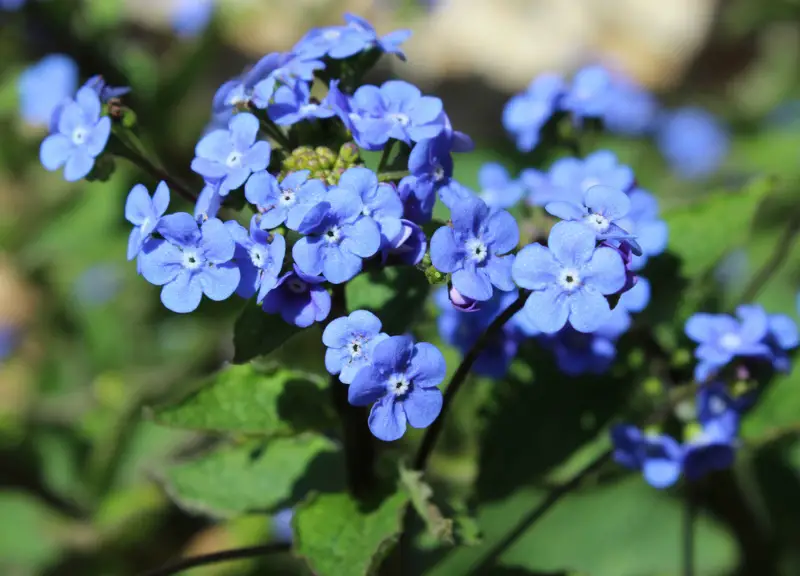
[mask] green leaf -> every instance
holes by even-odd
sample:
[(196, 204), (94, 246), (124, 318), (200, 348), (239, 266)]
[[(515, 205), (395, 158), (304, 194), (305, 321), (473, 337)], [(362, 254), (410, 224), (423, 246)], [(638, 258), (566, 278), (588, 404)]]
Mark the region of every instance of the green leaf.
[(64, 521), (43, 503), (32, 496), (21, 491), (1, 491), (0, 496), (0, 552), (0, 572), (14, 574), (15, 570), (38, 571), (53, 563), (60, 556), (63, 546), (59, 539), (64, 527)]
[(453, 520), (444, 517), (441, 511), (432, 501), (433, 491), (431, 487), (422, 480), (423, 472), (412, 470), (401, 466), (400, 471), (400, 483), (408, 494), (411, 502), (417, 512), (423, 520), (429, 532), (436, 540), (449, 544), (454, 544), (453, 529)]
[(301, 329), (284, 321), (280, 315), (266, 314), (253, 298), (245, 307), (235, 322), (234, 331), (234, 363), (243, 364), (259, 356), (267, 355), (279, 348), (291, 338), (299, 333)]
[(405, 332), (418, 315), (422, 313), (424, 303), (431, 288), (423, 272), (411, 266), (398, 266), (365, 273), (358, 276), (346, 285), (346, 296), (349, 310), (369, 310), (381, 319), (383, 331), (390, 334), (396, 334)]
[(187, 510), (204, 513), (217, 517), (229, 517), (249, 511), (267, 511), (289, 506), (303, 498), (310, 490), (331, 491), (343, 489), (345, 484), (343, 468), (339, 450), (334, 442), (322, 436), (307, 434), (290, 438), (276, 438), (265, 444), (254, 441), (234, 446), (222, 446), (192, 461), (172, 466), (165, 471), (164, 482), (170, 497)]
[(253, 364), (239, 366), (231, 365), (204, 381), (197, 390), (176, 404), (153, 408), (152, 415), (158, 423), (175, 427), (207, 431), (244, 433), (264, 435), (286, 435), (309, 429), (319, 429), (331, 426), (335, 418), (326, 392), (327, 380), (301, 372), (283, 369), (270, 372), (263, 371)]
[(366, 576), (374, 574), (399, 537), (403, 515), (409, 499), (404, 492), (396, 492), (371, 509), (367, 509), (344, 493), (318, 495), (297, 507), (293, 520), (293, 525), (295, 536), (294, 551), (307, 560), (312, 571), (319, 576)]
[[(639, 576), (645, 574), (680, 574), (680, 547), (682, 515), (682, 503), (648, 485), (637, 475), (616, 483), (578, 492), (567, 496), (538, 521), (517, 537), (499, 556), (499, 565), (543, 572), (562, 570), (570, 570), (597, 576)], [(430, 576), (441, 576), (466, 573), (477, 568), (482, 559), (530, 513), (547, 495), (543, 490), (523, 489), (504, 500), (481, 508), (478, 518), (484, 537), (484, 543), (477, 547), (453, 549), (432, 569), (423, 573)], [(702, 516), (697, 519), (695, 538), (696, 559), (695, 569), (698, 574), (725, 574), (736, 566), (737, 552), (733, 538), (711, 519)], [(493, 566), (486, 566), (483, 573), (493, 573)]]

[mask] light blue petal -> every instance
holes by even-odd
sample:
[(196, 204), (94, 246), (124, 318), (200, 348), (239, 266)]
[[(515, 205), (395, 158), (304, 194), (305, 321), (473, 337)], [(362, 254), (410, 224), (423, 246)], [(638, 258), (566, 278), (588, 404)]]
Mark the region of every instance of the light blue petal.
[(349, 317), (340, 317), (333, 320), (328, 324), (323, 332), (322, 341), (326, 347), (339, 349), (345, 346), (352, 335), (352, 331), (350, 327)]
[(348, 400), (350, 404), (357, 406), (365, 406), (375, 402), (386, 394), (386, 384), (381, 373), (371, 366), (363, 369), (358, 373), (348, 389)]
[(374, 404), (370, 412), (368, 423), (371, 432), (379, 439), (385, 441), (393, 441), (402, 437), (406, 430), (406, 415), (400, 403), (396, 401), (393, 396), (385, 396)]
[(532, 324), (543, 333), (554, 334), (563, 328), (570, 314), (569, 300), (566, 294), (556, 287), (551, 287), (546, 290), (533, 292), (528, 298), (524, 306), (524, 310)]
[(81, 108), (75, 101), (67, 101), (61, 110), (58, 119), (58, 132), (61, 134), (71, 138), (76, 129), (83, 126), (86, 122)]
[(589, 188), (584, 195), (584, 204), (591, 209), (593, 213), (598, 213), (613, 221), (620, 219), (626, 216), (630, 210), (631, 204), (629, 197), (622, 191), (603, 185), (597, 185)]
[(166, 182), (162, 181), (158, 184), (153, 197), (152, 203), (156, 216), (160, 217), (163, 216), (168, 208), (170, 200), (170, 191)]
[(234, 148), (242, 152), (248, 149), (254, 144), (260, 125), (259, 121), (253, 114), (247, 113), (238, 113), (232, 118), (229, 123), (230, 140), (232, 141)]
[(505, 254), (516, 248), (519, 242), (519, 227), (514, 217), (508, 212), (504, 210), (498, 210), (491, 214), (484, 224), (485, 230), (484, 239), (490, 247), (490, 251), (494, 254)]
[(490, 258), (486, 263), (485, 269), (492, 284), (500, 290), (507, 292), (513, 290), (515, 286), (512, 276), (512, 269), (515, 258), (513, 254), (501, 257), (496, 256)]
[(64, 169), (64, 178), (69, 182), (77, 181), (88, 175), (91, 171), (94, 165), (94, 158), (90, 156), (85, 147), (75, 147), (66, 162)]
[(548, 202), (545, 206), (545, 210), (552, 215), (563, 220), (579, 220), (583, 218), (585, 214), (585, 209), (581, 206), (570, 202), (562, 201), (555, 201), (553, 202)]
[(600, 292), (588, 286), (586, 286), (570, 294), (568, 299), (570, 312), (569, 317), (569, 322), (578, 332), (589, 333), (596, 331), (611, 319), (612, 314), (608, 302)]
[(441, 411), (443, 402), (443, 397), (441, 391), (437, 389), (414, 389), (401, 403), (406, 415), (408, 423), (415, 428), (426, 428), (437, 418)]
[(584, 285), (591, 286), (602, 294), (611, 295), (622, 289), (626, 281), (626, 272), (624, 263), (620, 254), (614, 248), (602, 247), (596, 250), (590, 260), (584, 267), (582, 271)]
[(666, 488), (674, 484), (679, 479), (681, 468), (680, 463), (665, 459), (648, 459), (643, 466), (643, 477), (651, 486), (661, 489)]
[(364, 310), (356, 310), (350, 314), (348, 318), (349, 324), (353, 330), (370, 337), (379, 333), (382, 326), (380, 319), (374, 313)]
[(353, 254), (362, 258), (367, 258), (373, 256), (380, 249), (381, 241), (381, 236), (380, 231), (375, 221), (370, 218), (361, 217), (352, 224), (342, 227), (342, 232), (343, 238), (341, 242), (341, 248), (345, 251)]
[(230, 297), (237, 289), (241, 277), (239, 269), (233, 262), (228, 262), (211, 267), (206, 267), (197, 275), (204, 294), (213, 301), (221, 301)]
[(317, 238), (311, 239), (307, 237), (303, 237), (295, 243), (292, 250), (292, 254), (294, 261), (300, 270), (304, 273), (312, 276), (316, 276), (322, 274), (323, 268), (323, 262), (322, 249), (325, 242)]
[(454, 272), (463, 266), (463, 262), (465, 255), (463, 251), (458, 245), (456, 241), (453, 229), (448, 226), (444, 226), (436, 230), (431, 240), (430, 247), (431, 262), (435, 268), (441, 272), (448, 273)]
[(90, 156), (95, 157), (99, 155), (105, 148), (111, 132), (111, 120), (108, 116), (101, 118), (88, 135), (86, 142), (86, 148)]
[(453, 273), (452, 278), (452, 285), (463, 295), (474, 300), (483, 301), (491, 299), (493, 292), (492, 284), (487, 273), (480, 269), (471, 266), (460, 269)]
[(196, 247), (201, 239), (201, 234), (197, 223), (191, 215), (187, 213), (181, 212), (164, 216), (160, 219), (157, 231), (163, 235), (170, 242), (182, 247)]
[(154, 248), (143, 251), (140, 253), (138, 262), (142, 276), (150, 283), (156, 285), (163, 285), (172, 281), (182, 270), (182, 253), (177, 247), (163, 240), (154, 241)]
[(580, 268), (590, 260), (595, 251), (596, 238), (594, 233), (581, 224), (576, 222), (563, 221), (556, 224), (551, 230), (548, 240), (548, 246), (554, 257), (562, 264), (567, 267)]
[(130, 191), (126, 199), (125, 212), (125, 218), (134, 225), (139, 226), (146, 220), (151, 219), (155, 217), (152, 200), (145, 186), (141, 184), (136, 184)]
[(165, 307), (177, 313), (187, 313), (193, 311), (199, 306), (203, 292), (199, 278), (187, 270), (182, 270), (174, 279), (163, 287), (161, 293), (161, 300)]
[(263, 140), (255, 143), (245, 154), (242, 159), (242, 163), (250, 170), (254, 172), (265, 170), (269, 164), (271, 152), (271, 147), (268, 142)]
[(327, 348), (325, 355), (325, 365), (326, 369), (330, 374), (335, 375), (340, 374), (343, 368), (346, 364), (346, 360), (347, 354), (339, 348)]
[(218, 162), (218, 161), (200, 157), (195, 157), (191, 163), (191, 170), (196, 173), (202, 176), (207, 180), (218, 180), (225, 177), (227, 173), (227, 170), (224, 164)]
[(446, 374), (446, 363), (444, 357), (437, 347), (429, 343), (423, 342), (415, 345), (409, 364), (408, 377), (412, 380), (414, 387), (425, 388), (433, 388), (438, 386), (443, 380)]
[(59, 169), (65, 164), (73, 148), (72, 141), (67, 137), (61, 134), (53, 134), (44, 139), (40, 147), (40, 160), (42, 164), (47, 170), (52, 171)]
[(356, 255), (349, 252), (342, 246), (329, 246), (324, 249), (323, 264), (323, 276), (330, 282), (334, 284), (341, 284), (355, 277), (362, 270), (362, 260)]
[(401, 336), (392, 336), (384, 340), (375, 346), (372, 356), (373, 364), (383, 370), (392, 373), (404, 373), (408, 368), (410, 360), (414, 351), (414, 343), (411, 337), (405, 335)]
[(143, 240), (140, 228), (138, 227), (133, 227), (129, 236), (127, 252), (127, 260), (130, 261), (134, 259), (140, 252), (143, 244)]
[(204, 136), (198, 143), (195, 148), (195, 154), (197, 157), (215, 161), (215, 162), (224, 163), (234, 149), (229, 132), (226, 130), (213, 130)]
[(512, 277), (516, 284), (522, 288), (533, 290), (543, 290), (555, 284), (563, 268), (555, 259), (550, 251), (545, 247), (537, 243), (526, 246), (517, 254), (511, 269)]
[(364, 196), (375, 191), (378, 185), (378, 180), (377, 176), (373, 171), (363, 167), (354, 167), (348, 169), (341, 175), (338, 186), (352, 191), (359, 195), (363, 199)]
[(95, 90), (85, 86), (79, 89), (75, 97), (76, 102), (80, 108), (86, 121), (92, 124), (96, 123), (100, 117), (102, 107), (99, 96)]
[(705, 313), (696, 313), (687, 320), (685, 327), (685, 333), (690, 339), (697, 343), (709, 342), (716, 339), (716, 327), (713, 315)]

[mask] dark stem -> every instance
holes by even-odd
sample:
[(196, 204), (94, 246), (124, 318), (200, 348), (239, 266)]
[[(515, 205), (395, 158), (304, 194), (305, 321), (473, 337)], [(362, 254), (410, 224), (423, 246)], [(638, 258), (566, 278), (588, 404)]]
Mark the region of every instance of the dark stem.
[(696, 513), (696, 509), (695, 496), (691, 485), (687, 484), (684, 491), (684, 498), (685, 502), (683, 519), (682, 534), (682, 546), (683, 576), (694, 576), (694, 533)]
[(273, 543), (271, 544), (263, 545), (223, 551), (182, 559), (166, 565), (160, 568), (142, 573), (140, 576), (171, 576), (192, 568), (216, 563), (249, 558), (253, 558), (279, 552), (288, 551), (291, 546), (287, 543)]
[(278, 126), (271, 120), (269, 118), (262, 115), (260, 118), (262, 129), (279, 144), (285, 150), (288, 155), (291, 151), (292, 147), (288, 138)]
[[(374, 441), (367, 425), (368, 413), (366, 408), (351, 405), (348, 400), (348, 387), (340, 382), (337, 375), (332, 375), (329, 384), (334, 404), (342, 423), (343, 438), (348, 484), (351, 493), (358, 497), (368, 496), (375, 484), (374, 465), (376, 456)], [(347, 310), (344, 285), (333, 285), (332, 305), (329, 321), (347, 314)]]
[(771, 278), (779, 269), (788, 257), (795, 240), (800, 232), (800, 212), (795, 212), (791, 218), (783, 234), (776, 245), (775, 249), (769, 258), (753, 277), (745, 288), (739, 300), (740, 303), (749, 303), (753, 301)]
[(390, 139), (384, 148), (382, 152), (376, 172), (380, 175), (386, 168), (389, 160), (390, 155), (397, 141), (394, 139)]
[(542, 502), (533, 510), (521, 519), (514, 528), (507, 535), (497, 542), (479, 564), (473, 567), (469, 573), (479, 575), (492, 573), (492, 569), (497, 561), (506, 550), (564, 496), (579, 486), (589, 476), (600, 469), (611, 457), (611, 451), (606, 451), (597, 457), (567, 482), (551, 490)]
[(522, 308), (528, 296), (528, 291), (522, 291), (521, 295), (493, 321), (476, 341), (464, 357), (452, 378), (444, 393), (443, 404), (439, 416), (427, 429), (418, 450), (414, 463), (414, 468), (418, 470), (424, 470), (428, 460), (442, 431), (444, 422), (448, 411), (454, 399), (467, 377), (473, 365), (484, 349), (508, 320)]

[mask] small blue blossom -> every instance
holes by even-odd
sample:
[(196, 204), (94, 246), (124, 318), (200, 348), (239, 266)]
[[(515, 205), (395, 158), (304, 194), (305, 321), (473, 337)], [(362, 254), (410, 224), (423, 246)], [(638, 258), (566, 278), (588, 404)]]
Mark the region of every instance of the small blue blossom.
[(22, 119), (26, 122), (33, 125), (49, 125), (54, 112), (61, 103), (71, 98), (77, 89), (78, 77), (78, 67), (74, 60), (68, 56), (61, 54), (50, 54), (25, 70), (19, 77), (18, 88)]
[(781, 314), (767, 314), (761, 305), (740, 305), (736, 311), (743, 323), (760, 323), (766, 319), (767, 325), (767, 333), (764, 342), (770, 349), (770, 359), (774, 369), (783, 372), (788, 372), (791, 367), (788, 351), (798, 346), (800, 342), (797, 326), (789, 316)]
[(19, 331), (17, 327), (10, 325), (0, 326), (0, 363), (7, 359), (14, 351), (18, 343)]
[(261, 304), (269, 292), (277, 285), (284, 259), (286, 248), (285, 238), (279, 234), (272, 234), (259, 228), (257, 215), (252, 217), (249, 232), (237, 222), (231, 221), (225, 223), (231, 236), (236, 243), (236, 247), (233, 259), (239, 269), (241, 277), (236, 292), (239, 296), (248, 299), (257, 294), (257, 303)]
[(419, 180), (414, 175), (409, 175), (400, 180), (398, 184), (397, 191), (403, 205), (404, 217), (409, 220), (421, 225), (429, 222), (432, 218), (432, 214), (436, 199), (436, 193), (430, 185), (420, 184)]
[(215, 0), (179, 0), (173, 7), (170, 20), (171, 20), (172, 27), (179, 36), (188, 37), (194, 37), (201, 33), (206, 29), (212, 18), (215, 4)]
[(636, 313), (643, 311), (647, 306), (650, 300), (651, 292), (650, 282), (645, 277), (637, 276), (637, 280), (633, 287), (623, 293), (620, 297), (618, 305), (629, 312)]
[(60, 110), (58, 121), (57, 132), (45, 138), (40, 147), (40, 160), (46, 169), (52, 171), (64, 167), (64, 178), (71, 182), (79, 180), (87, 176), (94, 166), (95, 158), (104, 150), (111, 132), (111, 119), (106, 116), (101, 117), (101, 103), (99, 97), (93, 90), (83, 87), (77, 93), (75, 99), (67, 102)]
[(357, 89), (350, 103), (353, 111), (349, 115), (355, 138), (360, 147), (370, 150), (380, 150), (391, 137), (409, 144), (436, 137), (445, 129), (442, 100), (432, 96), (423, 96), (418, 88), (407, 82), (399, 80), (389, 80), (380, 87), (365, 85)]
[(316, 322), (324, 321), (330, 312), (331, 306), (331, 299), (330, 295), (323, 285), (325, 278), (304, 274), (295, 264), (293, 272), (288, 272), (279, 278), (275, 287), (267, 293), (262, 306), (264, 311), (271, 314), (280, 314), (284, 321), (301, 328), (306, 328)]
[(736, 450), (738, 446), (739, 412), (741, 404), (730, 397), (722, 384), (712, 383), (700, 388), (697, 395), (697, 416), (700, 430), (693, 430), (690, 426), (690, 432), (683, 445), (684, 452), (682, 466), (684, 476), (691, 481), (697, 480), (716, 470), (723, 470), (731, 467), (734, 463)]
[(131, 87), (115, 87), (109, 86), (101, 75), (95, 75), (87, 80), (84, 84), (84, 87), (90, 88), (95, 91), (102, 102), (105, 103), (112, 99), (119, 98), (131, 92)]
[(194, 211), (194, 216), (199, 224), (210, 218), (215, 218), (222, 205), (224, 199), (219, 192), (219, 182), (206, 182), (197, 199)]
[(375, 28), (362, 18), (352, 14), (345, 14), (346, 25), (311, 29), (293, 48), (293, 52), (305, 58), (320, 58), (327, 56), (333, 59), (344, 59), (371, 48), (376, 47), (387, 53), (394, 53), (404, 60), (405, 56), (398, 46), (412, 35), (409, 30), (399, 30), (378, 38)]
[(157, 186), (152, 198), (143, 184), (137, 184), (131, 190), (127, 198), (125, 208), (125, 217), (127, 221), (134, 225), (129, 237), (127, 255), (129, 261), (137, 257), (145, 243), (150, 239), (152, 233), (156, 230), (161, 218), (166, 213), (170, 199), (170, 192), (166, 183), (162, 181)]
[(220, 114), (238, 107), (245, 107), (251, 104), (262, 109), (267, 107), (276, 87), (276, 80), (275, 73), (294, 57), (290, 54), (279, 52), (273, 52), (264, 56), (246, 72), (237, 77), (223, 83), (216, 92), (212, 100), (212, 111), (216, 114)]
[(562, 77), (555, 74), (542, 74), (531, 82), (526, 91), (511, 98), (504, 108), (502, 121), (505, 128), (515, 139), (517, 148), (523, 152), (528, 152), (534, 149), (539, 143), (541, 129), (557, 110), (565, 90), (565, 85)]
[(304, 120), (332, 118), (335, 114), (334, 110), (326, 102), (318, 103), (311, 100), (308, 85), (299, 81), (294, 87), (282, 86), (277, 89), (274, 96), (274, 102), (268, 106), (269, 118), (279, 125), (291, 125)]
[(553, 163), (544, 182), (540, 182), (541, 188), (535, 191), (533, 195), (539, 205), (544, 205), (552, 201), (567, 201), (580, 204), (584, 195), (589, 188), (598, 185), (604, 185), (627, 193), (634, 187), (634, 175), (630, 168), (619, 163), (614, 153), (606, 150), (600, 150), (589, 155), (584, 159), (580, 159), (568, 157), (560, 159)]
[(630, 209), (627, 215), (616, 223), (636, 238), (637, 245), (641, 248), (642, 255), (633, 255), (631, 265), (632, 270), (641, 270), (646, 263), (648, 258), (663, 253), (666, 248), (668, 240), (668, 229), (665, 221), (659, 218), (658, 200), (650, 193), (640, 188), (636, 188), (628, 194), (630, 201)]
[(329, 191), (324, 201), (317, 204), (306, 215), (298, 229), (299, 233), (307, 235), (295, 243), (292, 253), (295, 263), (305, 274), (314, 275), (322, 274), (331, 283), (340, 284), (351, 279), (362, 270), (362, 259), (370, 257), (377, 253), (381, 244), (381, 236), (379, 227), (373, 219), (362, 215), (362, 202), (357, 194), (342, 187)]
[(506, 168), (498, 163), (491, 162), (483, 165), (478, 172), (478, 181), (482, 191), (480, 196), (491, 209), (507, 209), (513, 207), (523, 196), (525, 192), (525, 186), (519, 181), (511, 178)]
[(667, 435), (660, 434), (642, 433), (637, 427), (630, 425), (615, 425), (611, 431), (611, 438), (614, 446), (613, 457), (618, 464), (633, 470), (641, 470), (646, 481), (652, 486), (658, 488), (666, 488), (674, 484), (680, 476), (682, 465), (683, 451), (679, 443)]
[(465, 202), (472, 202), (480, 199), (475, 192), (455, 180), (451, 180), (448, 184), (440, 188), (438, 192), (440, 199), (445, 206), (452, 211), (457, 206)]
[(762, 310), (746, 306), (737, 308), (738, 320), (728, 314), (718, 314), (696, 313), (687, 320), (685, 327), (686, 336), (698, 344), (695, 354), (698, 362), (693, 375), (698, 382), (704, 382), (736, 357), (770, 357), (770, 349), (764, 341), (767, 336), (769, 328), (768, 316)]
[(712, 114), (700, 108), (687, 107), (664, 115), (659, 124), (656, 138), (658, 146), (668, 163), (679, 176), (686, 179), (699, 179), (713, 174), (726, 158), (729, 147), (729, 136), (726, 130)]
[(603, 117), (604, 126), (609, 132), (631, 136), (640, 136), (651, 132), (654, 128), (659, 112), (659, 104), (655, 97), (649, 92), (633, 82), (618, 79), (611, 88), (611, 95), (607, 103)]
[(373, 350), (371, 364), (358, 372), (348, 390), (349, 403), (358, 406), (372, 405), (368, 421), (371, 432), (380, 440), (391, 441), (401, 438), (405, 434), (407, 423), (416, 428), (424, 428), (430, 425), (440, 413), (443, 401), (441, 392), (438, 388), (446, 373), (446, 366), (443, 354), (431, 343), (414, 343), (409, 336), (392, 336), (379, 343)]
[(373, 313), (363, 310), (353, 311), (349, 316), (334, 319), (326, 327), (322, 336), (323, 343), (327, 348), (325, 358), (325, 365), (329, 373), (334, 375), (338, 374), (341, 382), (345, 384), (350, 384), (360, 369), (370, 364), (373, 350), (377, 344), (390, 337), (386, 334), (381, 332), (381, 322)]
[(374, 220), (379, 226), (382, 239), (380, 244), (384, 247), (389, 246), (397, 242), (403, 232), (403, 225), (401, 221), (403, 214), (403, 205), (397, 191), (391, 184), (379, 183), (377, 175), (369, 169), (361, 167), (353, 167), (345, 171), (340, 177), (338, 187), (348, 190), (357, 194), (361, 201), (361, 214)]
[(162, 286), (161, 301), (170, 310), (180, 313), (191, 312), (197, 308), (204, 294), (212, 300), (219, 301), (225, 300), (235, 292), (240, 280), (240, 270), (232, 260), (236, 244), (224, 224), (219, 219), (208, 219), (199, 227), (192, 215), (185, 213), (177, 213), (162, 217), (157, 230), (165, 240), (150, 240), (140, 255), (141, 272), (145, 279), (155, 285)]
[(26, 0), (0, 0), (0, 10), (7, 11), (15, 11), (22, 7), (25, 4)]
[(537, 243), (526, 246), (519, 252), (512, 268), (512, 275), (518, 286), (533, 291), (526, 302), (524, 309), (531, 323), (544, 333), (556, 333), (568, 322), (579, 332), (593, 332), (611, 319), (611, 309), (605, 297), (622, 289), (626, 281), (626, 270), (622, 259), (616, 250), (606, 247), (595, 248), (595, 235), (583, 225), (575, 222), (559, 222), (551, 229), (547, 248)]
[(254, 172), (265, 170), (270, 161), (271, 147), (267, 141), (256, 141), (259, 129), (259, 120), (250, 113), (239, 113), (230, 120), (227, 130), (215, 130), (207, 134), (200, 140), (195, 149), (196, 156), (191, 165), (192, 170), (210, 181), (219, 182), (219, 193), (223, 196), (243, 185), (250, 175)]
[(411, 30), (406, 29), (402, 29), (391, 32), (379, 38), (374, 27), (366, 20), (356, 15), (349, 13), (345, 13), (344, 18), (349, 27), (359, 30), (372, 40), (370, 41), (387, 54), (394, 54), (401, 60), (405, 61), (405, 55), (400, 47), (400, 45), (409, 39), (412, 34)]
[(293, 508), (286, 508), (279, 511), (272, 516), (272, 532), (274, 539), (278, 542), (291, 543), (293, 539), (292, 521), (294, 514)]
[(489, 300), (493, 293), (493, 286), (502, 291), (515, 290), (511, 272), (514, 256), (508, 253), (516, 247), (519, 241), (519, 230), (515, 219), (505, 210), (492, 211), (482, 200), (476, 198), (451, 207), (452, 227), (444, 226), (436, 231), (431, 240), (431, 261), (438, 270), (452, 275), (452, 284), (463, 296), (481, 301)]
[(310, 209), (322, 201), (326, 193), (326, 185), (319, 179), (309, 179), (310, 170), (302, 170), (288, 174), (279, 184), (275, 177), (266, 171), (257, 172), (251, 176), (245, 186), (245, 197), (251, 204), (255, 205), (260, 214), (260, 226), (266, 230), (275, 228), (285, 223), (289, 229), (297, 231), (303, 219)]
[(562, 108), (573, 113), (578, 120), (587, 117), (596, 118), (601, 118), (605, 113), (613, 97), (613, 80), (607, 69), (598, 65), (592, 65), (579, 70), (573, 77), (571, 85), (561, 101)]

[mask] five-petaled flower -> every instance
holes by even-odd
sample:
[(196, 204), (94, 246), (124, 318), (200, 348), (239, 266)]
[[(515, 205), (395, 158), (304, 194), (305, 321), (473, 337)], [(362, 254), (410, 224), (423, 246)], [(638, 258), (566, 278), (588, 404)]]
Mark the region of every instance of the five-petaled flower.
[(257, 207), (259, 214), (261, 228), (267, 230), (272, 229), (285, 223), (289, 229), (297, 231), (303, 219), (309, 210), (322, 200), (326, 192), (326, 185), (319, 179), (309, 179), (310, 170), (300, 170), (287, 175), (279, 184), (274, 176), (265, 171), (258, 172), (252, 175), (245, 185), (245, 198)]
[(415, 428), (424, 428), (430, 425), (440, 413), (443, 401), (441, 392), (438, 388), (446, 373), (446, 365), (442, 353), (431, 343), (414, 343), (409, 336), (392, 336), (379, 343), (373, 350), (371, 364), (361, 369), (356, 375), (348, 390), (348, 398), (351, 404), (361, 406), (372, 404), (368, 422), (371, 431), (379, 440), (392, 441), (403, 437), (408, 423)]
[(304, 274), (295, 263), (293, 271), (288, 272), (281, 276), (273, 289), (267, 293), (263, 303), (263, 311), (272, 314), (280, 314), (285, 321), (303, 329), (315, 323), (325, 320), (330, 312), (331, 306), (331, 296), (323, 285), (325, 279), (319, 276)]
[(373, 350), (378, 343), (390, 337), (386, 334), (381, 332), (382, 325), (380, 319), (370, 312), (362, 310), (353, 311), (349, 316), (333, 319), (325, 329), (322, 336), (323, 343), (327, 348), (325, 358), (326, 369), (332, 374), (339, 374), (339, 378), (342, 383), (348, 384), (352, 382), (359, 370), (370, 363)]
[(198, 142), (195, 151), (196, 156), (191, 164), (192, 170), (210, 181), (219, 182), (219, 194), (223, 196), (243, 185), (250, 175), (254, 172), (265, 170), (270, 161), (271, 147), (267, 141), (256, 141), (259, 129), (259, 120), (250, 113), (241, 113), (233, 116), (229, 122), (227, 130), (220, 129), (211, 131)]
[(579, 332), (593, 332), (611, 318), (611, 309), (604, 295), (611, 295), (622, 289), (626, 281), (626, 270), (621, 256), (615, 249), (607, 247), (596, 248), (595, 234), (584, 225), (576, 222), (559, 222), (553, 228), (549, 236), (547, 248), (537, 243), (526, 246), (518, 254), (512, 269), (514, 281), (521, 287), (533, 291), (526, 302), (524, 309), (533, 325), (545, 333), (556, 333), (568, 322)]
[(161, 293), (162, 303), (170, 310), (180, 313), (191, 312), (197, 308), (204, 294), (209, 298), (216, 301), (225, 300), (233, 294), (240, 282), (240, 270), (232, 260), (235, 250), (235, 243), (225, 225), (219, 219), (207, 219), (200, 228), (193, 216), (187, 213), (177, 213), (162, 217), (157, 230), (165, 239), (152, 240), (147, 243), (141, 253), (141, 272), (145, 279), (155, 285), (163, 286)]
[(451, 207), (452, 227), (446, 226), (439, 228), (431, 238), (431, 261), (438, 271), (452, 274), (452, 284), (462, 295), (475, 300), (484, 301), (492, 298), (493, 286), (503, 291), (510, 291), (514, 289), (511, 271), (515, 256), (508, 254), (519, 243), (519, 230), (515, 219), (506, 210), (491, 211), (484, 201), (477, 198), (470, 198)]
[(58, 111), (57, 132), (45, 138), (40, 147), (40, 160), (47, 170), (54, 171), (64, 166), (64, 178), (70, 182), (79, 180), (87, 176), (94, 166), (95, 159), (104, 149), (111, 133), (111, 119), (107, 116), (101, 117), (102, 105), (97, 93), (90, 88), (83, 87), (77, 93), (74, 99), (59, 107)]
[(257, 294), (257, 303), (262, 303), (267, 293), (277, 285), (286, 249), (286, 243), (284, 237), (279, 234), (271, 234), (259, 228), (257, 215), (251, 219), (249, 232), (235, 221), (230, 221), (225, 224), (236, 244), (234, 259), (240, 270), (241, 277), (236, 293), (243, 298), (249, 298)]
[(363, 167), (354, 167), (347, 170), (341, 175), (338, 186), (357, 194), (361, 201), (361, 213), (365, 216), (373, 219), (379, 226), (382, 238), (382, 246), (388, 246), (397, 241), (403, 232), (403, 225), (401, 219), (403, 215), (403, 205), (397, 191), (391, 184), (379, 183), (377, 175), (372, 171)]
[(135, 185), (130, 191), (126, 201), (125, 210), (125, 217), (134, 227), (130, 233), (127, 252), (127, 257), (129, 261), (134, 259), (140, 252), (146, 241), (149, 240), (167, 209), (170, 201), (169, 189), (166, 183), (162, 181), (157, 187), (151, 199), (145, 186), (141, 184)]

